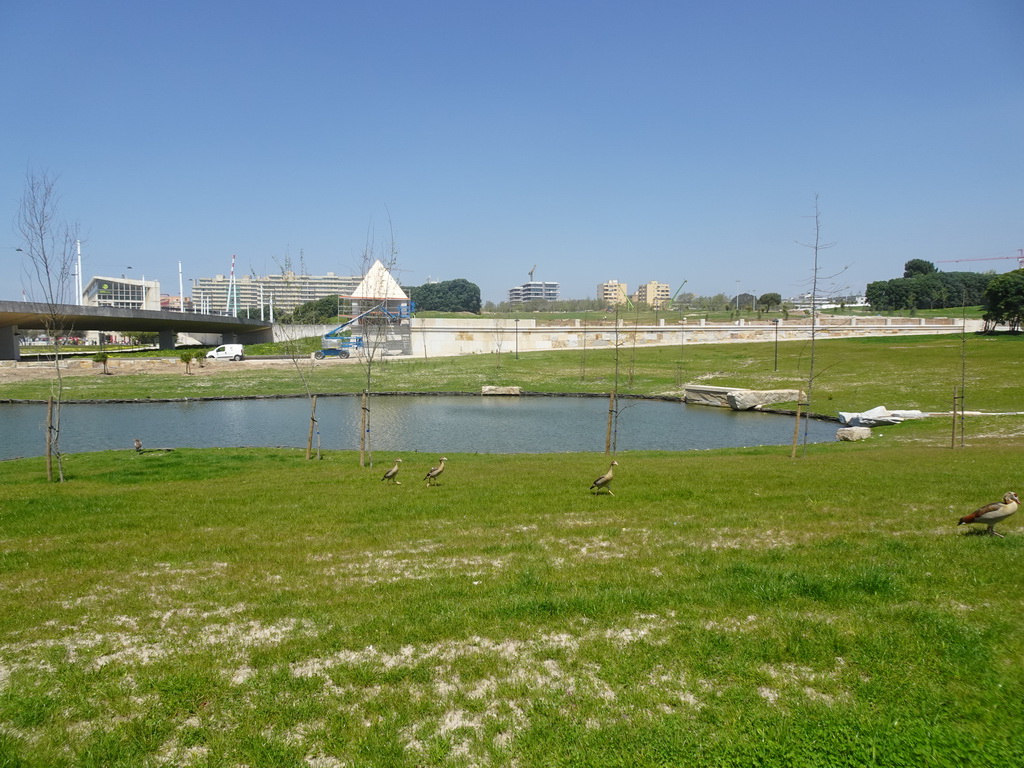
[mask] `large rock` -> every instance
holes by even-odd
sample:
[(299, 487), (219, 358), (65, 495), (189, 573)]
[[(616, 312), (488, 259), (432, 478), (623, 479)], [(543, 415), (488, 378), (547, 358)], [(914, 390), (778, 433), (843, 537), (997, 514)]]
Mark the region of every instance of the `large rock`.
[(706, 405), (720, 407), (728, 407), (727, 396), (732, 390), (729, 388), (709, 385), (687, 384), (684, 390), (684, 402), (690, 404)]
[(801, 401), (804, 394), (799, 390), (782, 389), (778, 390), (744, 390), (731, 390), (727, 396), (727, 402), (733, 410), (742, 411), (756, 408), (775, 403)]
[(870, 427), (874, 426), (898, 424), (905, 420), (922, 418), (926, 415), (921, 410), (890, 410), (883, 406), (879, 406), (860, 413), (840, 412), (839, 417), (841, 422), (848, 425)]
[(836, 436), (839, 441), (856, 441), (871, 438), (871, 429), (867, 427), (844, 427), (837, 430)]
[(482, 395), (496, 395), (517, 396), (521, 394), (520, 387), (516, 386), (502, 386), (486, 385), (482, 387)]

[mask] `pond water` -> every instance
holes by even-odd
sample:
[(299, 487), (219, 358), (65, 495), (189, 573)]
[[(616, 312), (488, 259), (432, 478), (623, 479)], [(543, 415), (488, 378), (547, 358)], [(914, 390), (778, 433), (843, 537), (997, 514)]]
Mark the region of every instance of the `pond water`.
[[(604, 451), (609, 401), (605, 398), (551, 397), (381, 396), (370, 398), (370, 440), (373, 451), (435, 452), (530, 453)], [(257, 446), (305, 447), (309, 428), (309, 404), (305, 398), (287, 399), (204, 401), (153, 403), (70, 404), (63, 406), (61, 444), (64, 453), (131, 448), (136, 437), (150, 448)], [(617, 450), (687, 450), (791, 443), (795, 419), (786, 416), (660, 401), (620, 399), (616, 439)], [(0, 404), (0, 459), (44, 455), (45, 406), (34, 404)], [(316, 440), (325, 451), (358, 449), (360, 412), (359, 397), (318, 397)], [(836, 423), (809, 420), (808, 440), (815, 442), (835, 440)]]

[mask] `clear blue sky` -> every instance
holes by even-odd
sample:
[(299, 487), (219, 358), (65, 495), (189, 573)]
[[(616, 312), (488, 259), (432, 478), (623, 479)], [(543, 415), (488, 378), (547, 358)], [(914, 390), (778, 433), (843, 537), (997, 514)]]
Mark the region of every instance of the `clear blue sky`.
[[(116, 273), (161, 280), (163, 292), (177, 294), (179, 259), (187, 279), (227, 272), (236, 253), (239, 272), (277, 273), (287, 254), (313, 274), (357, 272), (369, 228), (380, 238), (393, 225), (403, 284), (465, 278), (480, 285), (484, 300), (499, 301), (537, 265), (535, 279), (561, 281), (563, 298), (593, 297), (598, 281), (661, 281), (702, 294), (776, 291), (788, 297), (805, 289), (811, 271), (812, 212), (818, 194), (824, 239), (837, 244), (822, 254), (822, 277), (847, 269), (835, 282), (859, 293), (869, 281), (901, 276), (904, 261), (1012, 257), (1024, 246), (1024, 4), (1017, 0), (795, 0), (467, 1), (391, 0), (299, 2), (0, 0), (0, 298), (20, 299), (23, 280), (13, 223), (28, 171), (59, 175), (62, 214), (82, 226), (85, 276)], [(939, 264), (940, 269), (1010, 270), (1015, 260)]]

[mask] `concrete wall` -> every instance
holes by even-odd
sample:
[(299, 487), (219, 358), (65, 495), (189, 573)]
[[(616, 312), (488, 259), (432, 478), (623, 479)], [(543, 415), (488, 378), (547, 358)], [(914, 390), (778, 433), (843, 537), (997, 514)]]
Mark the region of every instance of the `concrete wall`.
[[(452, 319), (413, 319), (411, 323), (413, 354), (422, 357), (491, 353), (509, 353), (567, 349), (595, 349), (613, 347), (617, 341), (620, 345), (663, 346), (698, 343), (771, 342), (776, 339), (776, 326), (769, 322), (754, 323), (742, 320), (730, 323), (707, 323), (702, 320), (684, 325), (663, 321), (653, 326), (619, 325), (617, 337), (614, 325), (585, 324), (579, 321), (562, 326), (538, 326), (534, 320)], [(816, 334), (819, 339), (862, 336), (941, 334), (960, 332), (962, 321), (948, 318), (837, 318), (835, 323), (831, 319), (817, 323)], [(779, 322), (777, 336), (780, 341), (810, 338), (810, 320), (792, 320)], [(967, 320), (967, 332), (982, 331), (982, 321)]]
[[(561, 326), (538, 326), (534, 319), (521, 320), (485, 318), (431, 319), (411, 318), (411, 354), (416, 357), (432, 357), (574, 349), (610, 348), (617, 342), (615, 325), (573, 321)], [(682, 325), (677, 321), (662, 320), (658, 325), (636, 327), (621, 322), (618, 329), (618, 344), (632, 346), (668, 346), (684, 344), (743, 342), (773, 342), (777, 336), (774, 323), (742, 320), (726, 323), (708, 323), (702, 320)], [(839, 317), (819, 320), (816, 330), (818, 339), (871, 336), (956, 333), (962, 330), (961, 320), (953, 318), (888, 318)], [(336, 327), (332, 325), (305, 325), (301, 326), (274, 326), (275, 341), (322, 335)], [(809, 339), (811, 331), (810, 320), (780, 320), (777, 335), (779, 341)], [(983, 330), (983, 321), (968, 319), (966, 330), (971, 333)]]

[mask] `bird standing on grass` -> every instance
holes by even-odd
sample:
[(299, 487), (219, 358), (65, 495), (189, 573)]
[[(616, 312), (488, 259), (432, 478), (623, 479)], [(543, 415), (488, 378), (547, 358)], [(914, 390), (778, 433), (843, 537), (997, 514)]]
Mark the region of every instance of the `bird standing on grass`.
[(396, 485), (401, 483), (395, 479), (399, 470), (399, 465), (402, 461), (401, 458), (397, 458), (393, 467), (386, 472), (382, 478), (382, 482), (388, 480), (393, 481)]
[(589, 489), (596, 489), (599, 491), (603, 488), (607, 489), (610, 495), (614, 495), (610, 488), (610, 485), (613, 479), (613, 470), (615, 466), (618, 466), (618, 462), (613, 460), (607, 472), (603, 475), (594, 480)]
[(134, 441), (134, 448), (137, 453), (141, 453), (143, 450), (143, 445), (140, 439), (136, 438)]
[(427, 473), (424, 479), (428, 486), (432, 484), (436, 484), (437, 477), (444, 471), (445, 467), (446, 457), (440, 457), (438, 466), (431, 468)]
[(1019, 498), (1015, 492), (1007, 492), (1004, 496), (1002, 502), (995, 502), (984, 506), (960, 519), (957, 525), (975, 523), (988, 525), (987, 534), (1003, 537), (1003, 535), (994, 531), (995, 524), (1011, 516), (1017, 511), (1019, 504)]

